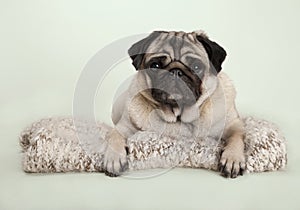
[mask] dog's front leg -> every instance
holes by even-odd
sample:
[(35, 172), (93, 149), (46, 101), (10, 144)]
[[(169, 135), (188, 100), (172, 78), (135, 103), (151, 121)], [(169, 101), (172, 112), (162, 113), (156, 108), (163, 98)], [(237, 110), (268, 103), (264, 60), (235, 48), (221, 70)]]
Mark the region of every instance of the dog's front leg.
[(238, 118), (234, 120), (233, 120), (225, 130), (223, 137), (225, 139), (226, 143), (226, 144), (222, 152), (219, 164), (219, 169), (221, 173), (224, 177), (228, 177), (235, 178), (239, 175), (243, 175), (243, 173), (245, 169), (245, 165), (244, 142), (244, 127), (242, 121)]
[(106, 140), (106, 148), (105, 148), (103, 165), (106, 175), (111, 176), (118, 176), (128, 168), (128, 163), (126, 149), (126, 138), (115, 128), (107, 135)]

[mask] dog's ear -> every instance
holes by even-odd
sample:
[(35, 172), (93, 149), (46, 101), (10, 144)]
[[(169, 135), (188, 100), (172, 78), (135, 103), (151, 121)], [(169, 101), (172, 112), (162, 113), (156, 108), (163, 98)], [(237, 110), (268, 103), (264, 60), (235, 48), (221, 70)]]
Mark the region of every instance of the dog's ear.
[(205, 36), (201, 35), (197, 35), (199, 36), (196, 36), (197, 40), (202, 44), (206, 51), (208, 55), (208, 57), (216, 72), (218, 73), (220, 72), (222, 68), (222, 64), (225, 59), (226, 55), (227, 55), (225, 50), (219, 45), (215, 42), (210, 40)]
[(137, 69), (138, 71), (142, 63), (144, 56), (147, 52), (147, 50), (149, 46), (160, 34), (160, 32), (156, 31), (154, 31), (147, 37), (137, 42), (130, 47), (128, 51), (129, 56), (131, 57), (133, 66)]

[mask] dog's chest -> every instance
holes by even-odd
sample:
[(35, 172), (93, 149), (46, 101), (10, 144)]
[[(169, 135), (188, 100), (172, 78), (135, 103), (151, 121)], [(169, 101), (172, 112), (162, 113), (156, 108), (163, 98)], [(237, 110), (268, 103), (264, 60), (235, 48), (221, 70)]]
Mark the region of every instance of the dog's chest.
[(143, 129), (158, 133), (162, 135), (170, 136), (176, 138), (199, 138), (203, 139), (206, 137), (211, 137), (218, 138), (221, 136), (225, 126), (225, 120), (218, 120), (213, 118), (214, 116), (210, 118), (200, 118), (190, 123), (181, 122), (179, 117), (175, 122), (166, 122), (162, 117), (157, 114), (153, 114), (149, 116), (147, 126)]

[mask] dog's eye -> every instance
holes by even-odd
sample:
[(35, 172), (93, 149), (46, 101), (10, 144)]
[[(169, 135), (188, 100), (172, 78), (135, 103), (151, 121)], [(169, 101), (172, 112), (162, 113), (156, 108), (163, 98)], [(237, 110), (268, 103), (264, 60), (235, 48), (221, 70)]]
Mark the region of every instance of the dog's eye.
[(193, 63), (191, 69), (196, 73), (200, 73), (203, 69), (203, 64), (199, 62), (195, 62), (194, 65)]
[(202, 68), (201, 65), (202, 64), (196, 63), (192, 65), (192, 69), (195, 71), (197, 71), (201, 69)]
[(158, 69), (161, 68), (161, 64), (157, 62), (153, 62), (150, 64), (150, 68), (154, 69)]

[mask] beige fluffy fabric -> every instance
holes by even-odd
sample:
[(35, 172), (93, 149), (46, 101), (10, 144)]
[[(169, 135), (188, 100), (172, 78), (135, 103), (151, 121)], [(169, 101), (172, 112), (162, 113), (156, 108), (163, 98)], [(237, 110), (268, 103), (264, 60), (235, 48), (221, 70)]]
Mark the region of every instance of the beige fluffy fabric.
[[(99, 172), (103, 171), (102, 165), (103, 155), (100, 151), (106, 134), (111, 128), (104, 124), (100, 124), (96, 125), (85, 121), (76, 120), (75, 126), (73, 119), (67, 117), (65, 118), (47, 118), (34, 123), (29, 127), (23, 131), (20, 137), (20, 144), (22, 148), (23, 157), (22, 162), (23, 170), (27, 172), (42, 172), (46, 173), (53, 172), (70, 172), (78, 171)], [(140, 131), (128, 139), (128, 150), (129, 170), (136, 170), (154, 168), (184, 167), (203, 168), (217, 170), (218, 162), (224, 142), (208, 138), (200, 140), (190, 139), (175, 139), (165, 136), (161, 136), (152, 132)], [(279, 170), (284, 168), (287, 162), (285, 139), (275, 125), (267, 121), (256, 119), (251, 117), (243, 118), (246, 130), (245, 142), (246, 146), (245, 150), (246, 154), (246, 172), (258, 172)]]

